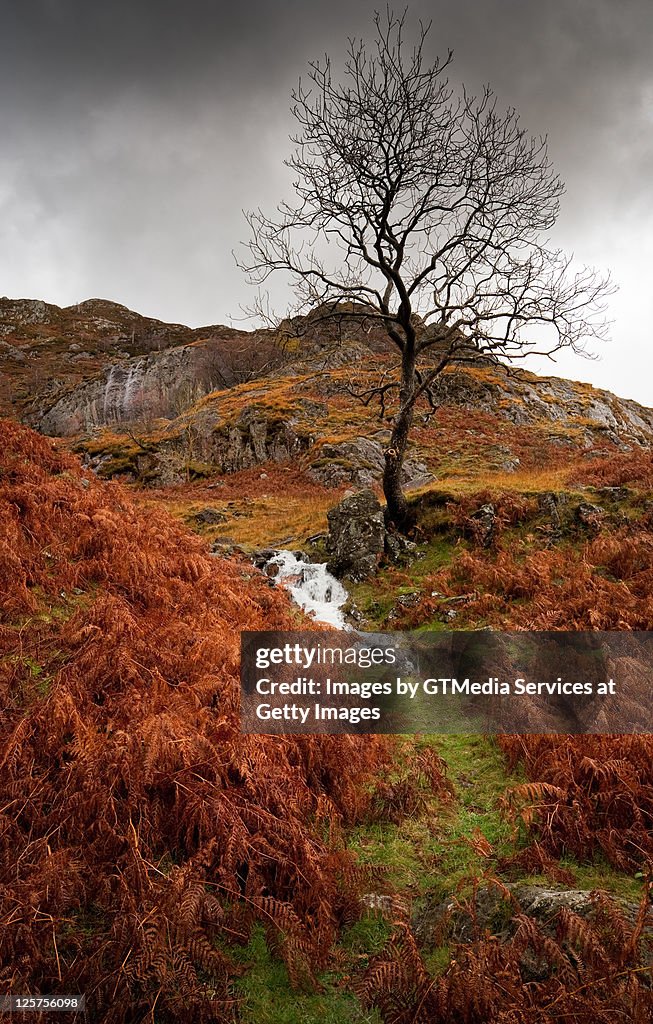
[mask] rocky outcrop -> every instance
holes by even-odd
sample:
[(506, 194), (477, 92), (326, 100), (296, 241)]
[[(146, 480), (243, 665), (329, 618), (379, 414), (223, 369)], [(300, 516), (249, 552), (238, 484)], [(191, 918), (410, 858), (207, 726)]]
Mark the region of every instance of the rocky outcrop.
[[(154, 443), (143, 441), (137, 449), (132, 441), (137, 436), (133, 431), (124, 449), (114, 454), (102, 451), (87, 459), (85, 464), (106, 478), (119, 474), (153, 486), (166, 486), (178, 484), (200, 476), (233, 473), (271, 462), (286, 463), (298, 459), (315, 440), (288, 420), (272, 417), (255, 408), (244, 409), (235, 421), (224, 423), (218, 413), (208, 409), (186, 419), (184, 426), (175, 425), (174, 432), (167, 437), (165, 433)], [(84, 446), (81, 442), (78, 450), (83, 451)]]
[(312, 435), (303, 434), (289, 419), (275, 419), (265, 415), (255, 409), (245, 409), (236, 422), (215, 430), (201, 450), (221, 473), (234, 472), (271, 461), (281, 463), (290, 461), (305, 451), (314, 439)]
[(111, 365), (98, 377), (74, 389), (59, 399), (41, 418), (38, 425), (42, 432), (55, 436), (70, 436), (89, 431), (98, 426), (134, 423), (177, 415), (203, 394), (225, 384), (217, 371), (214, 376), (210, 355), (205, 348), (185, 346)]
[(229, 387), (284, 364), (293, 355), (284, 350), (275, 332), (265, 330), (246, 332), (222, 325), (192, 328), (143, 316), (118, 303), (94, 298), (63, 308), (39, 300), (0, 298), (0, 415), (17, 415), (44, 432), (64, 435), (141, 418), (145, 404), (147, 417), (178, 415), (184, 394), (193, 398), (206, 392), (208, 386)]
[[(359, 487), (369, 487), (380, 482), (383, 474), (385, 462), (382, 445), (376, 440), (366, 437), (360, 437), (347, 441), (332, 443), (322, 443), (308, 470), (308, 475), (317, 482), (330, 487), (338, 487), (346, 483)], [(425, 464), (409, 456), (405, 461), (403, 474), (404, 484), (407, 488), (422, 486), (433, 479)]]
[(192, 458), (210, 465), (214, 472), (231, 473), (269, 462), (289, 462), (305, 451), (315, 438), (310, 434), (306, 434), (293, 419), (277, 416), (256, 407), (246, 407), (235, 420), (224, 422), (218, 412), (208, 410), (193, 418), (185, 435), (179, 440), (171, 442), (172, 448), (186, 445)]
[(266, 366), (269, 354), (267, 346), (253, 347), (246, 358), (233, 343), (234, 339), (214, 338), (188, 345), (174, 347), (110, 365), (99, 375), (64, 394), (39, 419), (37, 425), (42, 432), (55, 436), (71, 436), (90, 431), (100, 426), (118, 426), (122, 424), (149, 423), (158, 418), (174, 419), (200, 398), (211, 391), (231, 388), (241, 382), (242, 376)]
[(475, 538), (483, 547), (488, 548), (492, 546), (495, 535), (497, 518), (495, 506), (491, 503), (487, 503), (483, 505), (471, 516), (471, 520)]
[(221, 524), (227, 520), (227, 516), (222, 512), (214, 508), (206, 507), (193, 514), (193, 519), (198, 526), (211, 526)]
[(619, 447), (627, 447), (629, 443), (650, 444), (653, 433), (653, 410), (588, 385), (559, 378), (541, 378), (527, 371), (510, 369), (498, 364), (492, 367), (475, 368), (453, 367), (439, 377), (432, 389), (438, 403), (484, 410), (519, 425), (547, 421), (554, 426), (583, 428), (588, 446), (596, 442), (596, 433)]
[(141, 354), (194, 340), (195, 334), (192, 329), (180, 324), (171, 324), (139, 314), (118, 303), (100, 299), (89, 299), (67, 307), (60, 307), (40, 300), (0, 298), (0, 335), (10, 336), (19, 344), (26, 344), (35, 355), (46, 344), (51, 353), (60, 354), (64, 351), (80, 352), (87, 348), (118, 354), (124, 351), (125, 355)]
[[(324, 309), (283, 323), (279, 329), (248, 332), (220, 325), (192, 328), (143, 316), (118, 303), (95, 298), (62, 308), (37, 299), (0, 299), (0, 414), (17, 416), (49, 434), (71, 435), (157, 417), (174, 418), (210, 388), (229, 388), (261, 377), (274, 378), (292, 367), (293, 376), (312, 380), (313, 397), (350, 397), (351, 376), (358, 375), (362, 387), (378, 373), (392, 372), (386, 357), (391, 353), (382, 327), (361, 308), (345, 306), (335, 320), (324, 320)], [(594, 449), (604, 441), (621, 448), (652, 443), (653, 410), (584, 384), (556, 378), (539, 378), (534, 374), (470, 357), (463, 365), (448, 367), (432, 387), (435, 404), (484, 411), (515, 425), (536, 425), (540, 433), (547, 431), (550, 444), (576, 444)], [(323, 432), (324, 442), (309, 464), (309, 474), (318, 482), (330, 485), (368, 486), (379, 480), (383, 467), (384, 426), (358, 437), (340, 423)], [(500, 442), (491, 454), (494, 467), (511, 472), (520, 467), (519, 455)], [(406, 487), (429, 481), (423, 463), (406, 463)]]
[(0, 300), (0, 335), (7, 334), (15, 334), (17, 327), (46, 323), (60, 308), (41, 300), (27, 299), (11, 299), (3, 296)]
[[(27, 358), (22, 349), (5, 341), (0, 340), (0, 357), (7, 359), (11, 362), (24, 362)], [(0, 326), (0, 333), (1, 331), (1, 324)]]
[(593, 531), (598, 530), (602, 521), (606, 515), (605, 510), (600, 506), (585, 502), (581, 502), (576, 509), (576, 518), (579, 523)]
[[(152, 485), (177, 483), (221, 473), (231, 473), (272, 462), (290, 462), (317, 484), (327, 487), (375, 488), (383, 477), (384, 453), (391, 440), (392, 400), (382, 417), (376, 407), (359, 404), (351, 393), (392, 377), (397, 357), (388, 350), (381, 327), (361, 309), (347, 306), (336, 321), (326, 322), (318, 309), (315, 316), (286, 322), (278, 331), (245, 332), (218, 325), (194, 329), (144, 317), (118, 304), (95, 298), (63, 309), (41, 301), (0, 299), (0, 415), (14, 415), (52, 436), (75, 437), (75, 448), (106, 476), (122, 475)], [(559, 459), (560, 449), (586, 449), (588, 457), (608, 456), (617, 449), (651, 445), (653, 438), (653, 411), (590, 386), (471, 359), (462, 365), (448, 367), (433, 384), (434, 407), (417, 409), (402, 481), (408, 491), (477, 466), (490, 472), (514, 472)], [(541, 511), (549, 543), (561, 536), (563, 513), (554, 496)], [(495, 531), (490, 509), (474, 518), (475, 536), (490, 545)], [(590, 531), (598, 516), (580, 511), (576, 520)]]
[(566, 503), (566, 496), (563, 494), (558, 494), (554, 492), (544, 492), (538, 496), (538, 505), (539, 509), (546, 517), (549, 535), (551, 540), (556, 540), (560, 538), (561, 533), (562, 521), (560, 513), (560, 505)]
[(326, 545), (330, 555), (326, 570), (337, 577), (360, 581), (375, 572), (385, 549), (385, 528), (383, 512), (379, 501), (373, 491), (366, 489), (358, 493), (346, 497), (327, 513), (329, 529)]

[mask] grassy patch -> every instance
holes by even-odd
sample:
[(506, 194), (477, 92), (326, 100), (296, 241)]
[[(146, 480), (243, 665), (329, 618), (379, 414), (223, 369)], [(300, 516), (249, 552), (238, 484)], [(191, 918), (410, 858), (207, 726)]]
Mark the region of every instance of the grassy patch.
[(406, 819), (400, 824), (382, 822), (360, 827), (351, 833), (350, 844), (362, 862), (384, 866), (387, 871), (387, 884), (406, 895), (418, 899), (423, 896), (443, 898), (456, 890), (464, 880), (485, 873), (497, 859), (510, 853), (513, 848), (511, 828), (500, 814), (499, 801), (507, 786), (519, 781), (519, 777), (508, 775), (502, 753), (491, 738), (469, 735), (455, 736), (430, 736), (410, 738), (409, 744), (416, 752), (424, 746), (434, 746), (447, 764), (447, 775), (456, 797), (450, 803), (434, 796), (427, 800), (421, 814)]
[(449, 777), (455, 789), (456, 801), (446, 814), (441, 812), (437, 829), (431, 839), (433, 853), (438, 857), (438, 877), (435, 889), (443, 898), (458, 888), (467, 879), (484, 873), (490, 869), (497, 859), (510, 853), (513, 847), (511, 829), (501, 815), (499, 801), (507, 786), (515, 783), (515, 777), (508, 774), (503, 755), (491, 738), (473, 735), (453, 735), (433, 738), (439, 752), (447, 764)]
[(425, 579), (451, 563), (457, 550), (462, 550), (453, 537), (442, 534), (426, 544), (420, 544), (412, 556), (409, 564), (401, 568), (390, 566), (380, 571), (374, 578), (357, 583), (348, 582), (347, 587), (354, 605), (362, 615), (364, 628), (393, 628), (388, 618), (398, 600), (421, 591)]
[[(240, 950), (229, 952), (233, 958), (248, 966), (247, 972), (235, 984), (235, 994), (241, 999), (240, 1018), (244, 1024), (380, 1024), (381, 1018), (374, 1012), (365, 1011), (354, 997), (341, 987), (341, 979), (338, 974), (323, 974), (320, 979), (324, 991), (316, 993), (297, 992), (292, 989), (285, 966), (269, 953), (263, 930), (260, 926), (254, 932), (249, 944)], [(356, 949), (356, 940), (350, 940), (350, 954)], [(357, 935), (370, 935), (358, 927)], [(371, 945), (378, 944), (369, 938)], [(362, 945), (367, 945), (367, 938)]]

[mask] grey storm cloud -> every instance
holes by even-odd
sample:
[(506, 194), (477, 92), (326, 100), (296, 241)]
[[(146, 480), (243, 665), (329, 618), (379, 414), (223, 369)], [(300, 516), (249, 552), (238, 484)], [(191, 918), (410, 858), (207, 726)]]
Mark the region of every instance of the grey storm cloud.
[[(273, 206), (289, 186), (282, 160), (290, 151), (289, 91), (310, 60), (328, 51), (337, 62), (350, 35), (368, 35), (376, 2), (346, 3), (341, 0), (224, 3), (205, 0), (91, 3), (78, 0), (0, 0), (0, 292), (67, 304), (92, 295), (114, 299), (150, 315), (196, 325), (235, 318), (252, 295), (230, 253), (247, 235), (241, 209)], [(529, 131), (548, 134), (551, 156), (568, 189), (554, 239), (584, 262), (610, 267), (621, 290), (612, 305), (615, 340), (597, 364), (561, 362), (562, 371), (596, 381), (653, 404), (640, 368), (648, 361), (651, 302), (653, 135), (653, 6), (649, 0), (551, 0), (544, 4), (510, 0), (418, 2), (409, 5), (409, 19), (430, 21), (433, 52), (456, 51), (451, 80), (477, 89), (489, 81), (503, 105), (515, 105)]]

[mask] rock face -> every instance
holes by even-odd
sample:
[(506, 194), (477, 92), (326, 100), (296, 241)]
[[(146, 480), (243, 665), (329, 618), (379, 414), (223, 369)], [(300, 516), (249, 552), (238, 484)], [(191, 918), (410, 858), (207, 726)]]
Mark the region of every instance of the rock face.
[(345, 498), (327, 513), (329, 531), (327, 539), (327, 548), (331, 553), (326, 569), (336, 577), (360, 580), (374, 573), (384, 551), (385, 541), (385, 528), (382, 508), (374, 492), (368, 488), (358, 493)]
[(208, 440), (208, 447), (202, 449), (211, 463), (224, 473), (235, 472), (272, 461), (281, 463), (290, 461), (304, 451), (313, 439), (311, 435), (305, 435), (288, 420), (281, 420), (266, 416), (254, 409), (245, 409), (236, 422), (225, 427), (218, 427)]
[(538, 504), (541, 511), (545, 514), (549, 521), (550, 540), (558, 540), (561, 534), (561, 528), (562, 522), (560, 514), (560, 503), (565, 501), (565, 497), (554, 492), (546, 492), (539, 495), (538, 500)]
[(290, 358), (274, 331), (246, 332), (222, 325), (193, 328), (140, 315), (118, 303), (94, 298), (63, 308), (39, 300), (0, 298), (0, 415), (18, 416), (44, 432), (66, 436), (98, 426), (117, 424), (147, 417), (174, 416), (210, 387), (228, 388), (285, 363)]
[(53, 312), (59, 308), (41, 300), (25, 299), (11, 299), (4, 297), (0, 299), (0, 334), (14, 334), (17, 325), (33, 325), (47, 322)]
[(312, 435), (305, 434), (287, 419), (274, 418), (255, 408), (245, 408), (235, 422), (223, 424), (217, 416), (207, 413), (199, 419), (194, 418), (190, 431), (182, 438), (160, 446), (163, 453), (177, 453), (183, 457), (185, 445), (187, 454), (193, 459), (212, 467), (212, 471), (228, 474), (271, 462), (284, 463), (290, 462), (304, 452), (313, 440)]
[(167, 486), (182, 483), (196, 476), (219, 473), (229, 474), (272, 462), (290, 463), (304, 453), (314, 440), (313, 435), (306, 433), (288, 420), (268, 416), (254, 408), (245, 408), (235, 422), (224, 423), (216, 412), (206, 409), (186, 421), (184, 428), (166, 436), (165, 430), (155, 444), (145, 443), (138, 450), (133, 446), (115, 458), (109, 453), (101, 452), (85, 458), (85, 465), (107, 478), (117, 473), (152, 486)]
[(177, 415), (193, 401), (214, 388), (226, 386), (223, 377), (211, 364), (210, 352), (204, 347), (181, 346), (109, 366), (100, 376), (74, 389), (59, 399), (40, 420), (38, 429), (47, 434), (57, 436), (72, 436), (101, 425), (116, 425)]
[[(161, 441), (150, 458), (146, 468), (150, 481), (172, 482), (166, 468), (177, 456), (180, 460), (186, 451), (191, 459), (211, 466), (213, 472), (231, 473), (272, 462), (285, 463), (316, 450), (317, 456), (309, 465), (307, 476), (316, 482), (333, 488), (347, 484), (367, 488), (380, 482), (384, 466), (383, 450), (380, 444), (372, 439), (361, 437), (349, 442), (316, 444), (315, 435), (307, 430), (306, 423), (326, 416), (326, 407), (319, 403), (304, 403), (302, 423), (292, 415), (282, 419), (268, 415), (253, 407), (245, 408), (234, 423), (222, 424), (219, 417), (209, 412), (195, 416), (190, 433), (176, 437), (172, 442)], [(422, 462), (410, 458), (406, 460), (404, 483), (406, 487), (416, 487), (431, 481), (433, 477)]]
[(171, 419), (177, 417), (202, 396), (214, 390), (228, 389), (240, 383), (242, 376), (262, 365), (269, 355), (267, 347), (253, 348), (249, 354), (250, 370), (245, 370), (243, 353), (238, 351), (232, 339), (214, 338), (188, 345), (177, 346), (107, 366), (101, 374), (68, 391), (39, 418), (37, 425), (40, 431), (53, 436), (71, 436), (90, 431), (99, 426), (117, 426), (164, 418)]
[(483, 546), (488, 548), (492, 545), (494, 538), (496, 526), (496, 510), (494, 504), (488, 503), (483, 505), (473, 514), (472, 519), (478, 533), (478, 537)]

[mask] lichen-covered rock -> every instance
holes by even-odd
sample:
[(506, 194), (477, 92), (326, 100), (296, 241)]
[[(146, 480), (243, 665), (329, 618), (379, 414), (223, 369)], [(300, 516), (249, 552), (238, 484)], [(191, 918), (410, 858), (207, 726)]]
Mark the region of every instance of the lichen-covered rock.
[[(472, 907), (455, 900), (440, 902), (422, 901), (413, 914), (413, 929), (418, 942), (424, 947), (436, 946), (448, 941), (468, 942), (473, 940), (477, 932), (487, 932), (504, 941), (515, 932), (514, 916), (517, 912), (534, 919), (546, 934), (555, 934), (557, 914), (564, 909), (584, 919), (591, 920), (597, 915), (598, 905), (593, 892), (588, 890), (568, 889), (519, 882), (507, 883), (501, 887), (489, 885), (481, 886), (476, 890)], [(632, 923), (636, 920), (639, 907), (635, 902), (615, 898), (615, 902), (626, 918)], [(650, 926), (647, 930), (649, 937), (653, 930)]]
[(225, 522), (227, 518), (225, 514), (214, 508), (208, 507), (200, 510), (194, 514), (193, 518), (198, 525), (215, 525)]
[(208, 459), (214, 467), (223, 473), (235, 472), (268, 462), (288, 462), (299, 455), (312, 442), (312, 437), (301, 434), (289, 419), (274, 419), (255, 409), (245, 409), (237, 421), (224, 428), (218, 427), (207, 437), (200, 440), (202, 456)]
[(621, 449), (628, 449), (631, 443), (648, 444), (653, 430), (653, 411), (631, 400), (618, 398), (610, 392), (560, 378), (540, 378), (529, 372), (496, 364), (492, 367), (478, 368), (454, 367), (437, 378), (432, 389), (438, 403), (491, 412), (516, 424), (527, 424), (547, 420), (563, 428), (571, 426), (582, 432), (588, 445), (595, 443), (597, 434)]
[(388, 557), (395, 562), (400, 562), (410, 556), (416, 551), (417, 545), (402, 534), (394, 530), (393, 531), (387, 530), (385, 538), (385, 550)]
[[(382, 446), (379, 441), (362, 436), (351, 440), (334, 443), (326, 442), (321, 445), (315, 458), (309, 467), (308, 474), (315, 481), (329, 487), (336, 487), (345, 484), (351, 484), (358, 487), (369, 487), (379, 482), (383, 475), (385, 460)], [(410, 488), (424, 485), (433, 479), (425, 464), (409, 456), (405, 461), (403, 471), (403, 482), (405, 487)]]
[(478, 541), (486, 548), (491, 546), (495, 535), (497, 515), (495, 505), (488, 503), (483, 505), (472, 515), (473, 529), (475, 535)]
[(383, 512), (379, 500), (371, 489), (367, 489), (346, 497), (327, 513), (329, 528), (326, 547), (331, 554), (326, 569), (336, 577), (360, 580), (374, 573), (384, 552), (385, 540), (385, 528)]
[(18, 325), (26, 325), (39, 324), (47, 321), (54, 311), (59, 310), (56, 306), (37, 299), (12, 299), (3, 296), (0, 300), (0, 333), (14, 333)]
[(0, 355), (10, 360), (20, 362), (25, 362), (26, 358), (26, 353), (16, 346), (1, 340), (0, 341)]
[(562, 521), (560, 513), (560, 504), (566, 500), (564, 496), (553, 492), (544, 492), (538, 496), (538, 507), (548, 521), (547, 525), (550, 541), (556, 541), (560, 538), (562, 530)]
[(602, 507), (589, 503), (584, 502), (579, 504), (576, 510), (576, 518), (582, 525), (592, 530), (597, 530), (600, 526), (602, 521), (605, 517), (605, 511)]

